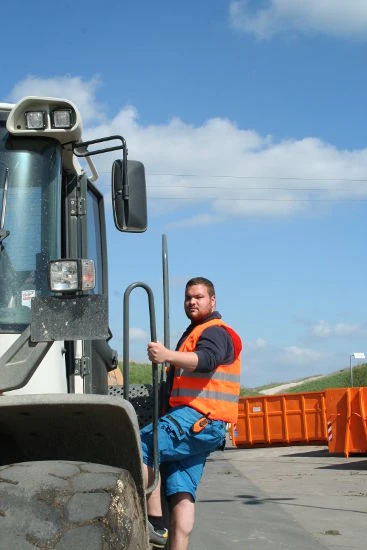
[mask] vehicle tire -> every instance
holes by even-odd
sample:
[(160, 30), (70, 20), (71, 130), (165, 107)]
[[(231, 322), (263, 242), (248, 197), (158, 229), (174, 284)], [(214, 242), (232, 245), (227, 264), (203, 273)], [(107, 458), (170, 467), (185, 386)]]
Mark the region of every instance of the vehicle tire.
[(27, 550), (44, 549), (67, 550), (149, 550), (144, 513), (140, 505), (134, 481), (127, 470), (97, 464), (68, 461), (47, 461), (13, 464), (0, 467), (0, 549)]

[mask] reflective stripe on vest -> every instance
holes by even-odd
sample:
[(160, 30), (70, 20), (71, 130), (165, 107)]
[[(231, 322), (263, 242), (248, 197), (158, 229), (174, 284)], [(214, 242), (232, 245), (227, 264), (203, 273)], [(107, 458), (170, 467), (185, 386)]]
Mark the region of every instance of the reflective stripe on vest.
[(225, 393), (210, 391), (203, 390), (201, 391), (185, 389), (179, 390), (173, 390), (171, 396), (178, 396), (176, 395), (192, 397), (198, 396), (203, 398), (219, 400), (225, 401), (229, 403), (238, 402), (238, 396)]
[(236, 374), (232, 374), (225, 372), (219, 372), (215, 371), (211, 372), (188, 372), (181, 368), (180, 376), (186, 377), (197, 378), (219, 380), (227, 381), (240, 383), (240, 376)]
[(241, 339), (235, 331), (220, 319), (213, 319), (195, 327), (181, 345), (178, 351), (188, 352), (195, 351), (197, 342), (203, 331), (212, 326), (222, 326), (229, 334), (233, 343), (235, 359), (230, 365), (218, 365), (213, 372), (192, 372), (176, 367), (170, 399), (170, 406), (185, 405), (190, 406), (212, 419), (222, 420), (226, 422), (236, 422), (238, 413), (238, 401), (240, 390), (240, 354), (242, 347)]

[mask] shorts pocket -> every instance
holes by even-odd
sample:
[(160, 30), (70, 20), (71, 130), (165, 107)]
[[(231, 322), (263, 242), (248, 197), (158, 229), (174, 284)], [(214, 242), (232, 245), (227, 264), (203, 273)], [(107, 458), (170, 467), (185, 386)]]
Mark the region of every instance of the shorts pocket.
[(161, 426), (161, 429), (165, 430), (169, 434), (179, 440), (183, 439), (185, 435), (185, 431), (180, 422), (170, 414), (166, 414), (158, 420)]

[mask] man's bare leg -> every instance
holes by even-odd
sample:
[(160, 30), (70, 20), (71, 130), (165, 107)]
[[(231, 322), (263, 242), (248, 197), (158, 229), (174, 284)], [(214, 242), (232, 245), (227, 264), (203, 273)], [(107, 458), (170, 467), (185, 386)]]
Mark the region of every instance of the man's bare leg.
[[(168, 531), (164, 524), (162, 511), (161, 490), (161, 479), (159, 474), (157, 485), (151, 493), (147, 497), (148, 528), (149, 530), (149, 539), (155, 548), (165, 548), (168, 538)], [(150, 467), (144, 464), (143, 465), (143, 471), (145, 487), (152, 486), (154, 479), (154, 470)]]
[[(159, 475), (158, 484), (152, 492), (147, 498), (147, 509), (148, 515), (158, 517), (162, 517), (161, 492), (161, 480)], [(152, 484), (154, 479), (154, 469), (144, 464), (143, 465), (143, 469), (145, 486), (146, 488)]]
[(194, 525), (195, 515), (195, 505), (191, 493), (179, 493), (170, 497), (170, 528), (169, 532), (170, 550), (188, 550), (189, 540)]

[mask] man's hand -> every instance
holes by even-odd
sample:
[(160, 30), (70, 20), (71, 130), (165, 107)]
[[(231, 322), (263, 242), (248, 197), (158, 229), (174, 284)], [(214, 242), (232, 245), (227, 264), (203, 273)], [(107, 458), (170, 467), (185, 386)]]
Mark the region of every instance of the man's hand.
[(198, 363), (198, 355), (194, 352), (187, 352), (173, 351), (167, 348), (160, 342), (150, 342), (147, 347), (147, 351), (149, 360), (153, 363), (169, 363), (173, 364), (177, 367), (179, 367), (189, 371), (194, 371)]
[(147, 351), (148, 356), (149, 360), (153, 363), (162, 363), (166, 361), (167, 361), (167, 354), (171, 351), (167, 349), (162, 343), (158, 341), (159, 342), (151, 342), (148, 344)]

